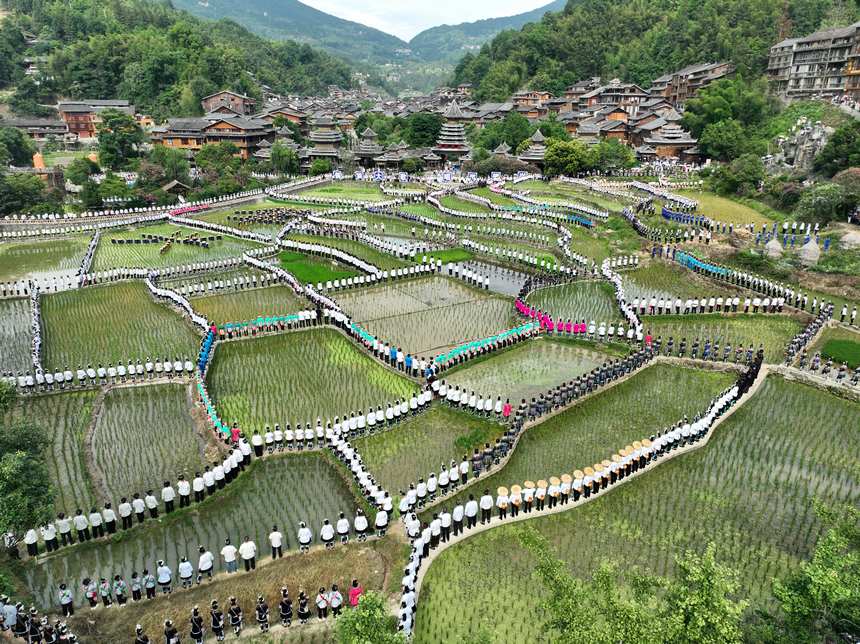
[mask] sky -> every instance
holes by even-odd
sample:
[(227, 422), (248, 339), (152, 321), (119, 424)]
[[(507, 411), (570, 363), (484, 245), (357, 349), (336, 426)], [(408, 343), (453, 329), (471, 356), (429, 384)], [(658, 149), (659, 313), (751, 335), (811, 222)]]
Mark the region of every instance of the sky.
[(465, 2), (461, 0), (300, 0), (305, 4), (339, 17), (364, 24), (397, 36), (407, 41), (425, 29), (442, 24), (455, 24), (487, 18), (517, 15), (548, 4), (553, 0), (469, 0)]

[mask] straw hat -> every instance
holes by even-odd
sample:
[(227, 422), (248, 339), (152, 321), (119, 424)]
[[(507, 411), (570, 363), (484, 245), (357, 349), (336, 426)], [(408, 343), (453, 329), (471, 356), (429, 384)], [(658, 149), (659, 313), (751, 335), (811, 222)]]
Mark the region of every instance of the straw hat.
[(560, 485), (561, 482), (559, 478), (555, 476), (551, 476), (549, 480), (550, 485), (556, 486)]
[(502, 486), (498, 488), (497, 493), (500, 496), (508, 496), (508, 490), (506, 487)]
[(511, 486), (510, 490), (511, 494), (521, 494), (522, 490), (521, 486), (516, 484)]
[(561, 482), (566, 483), (571, 483), (573, 479), (572, 479), (571, 475), (565, 473), (561, 475)]
[(534, 488), (535, 486), (534, 482), (529, 480), (526, 480), (523, 485), (525, 489), (526, 488)]
[(540, 488), (547, 488), (548, 486), (547, 481), (543, 479), (539, 479), (537, 483), (537, 487)]
[(573, 476), (576, 479), (580, 479), (584, 478), (585, 474), (582, 470), (578, 469), (574, 471)]
[(595, 472), (591, 467), (585, 467), (583, 471), (585, 476), (593, 476)]
[(602, 468), (607, 468), (611, 466), (611, 461), (607, 459), (606, 459), (602, 461), (601, 464), (604, 467)]
[(632, 454), (633, 450), (634, 450), (633, 446), (628, 444), (629, 445), (625, 446), (625, 449), (628, 454)]
[(642, 443), (639, 441), (634, 441), (633, 445), (634, 449), (638, 449), (637, 450), (642, 448)]
[(612, 462), (616, 463), (620, 463), (622, 459), (621, 460), (621, 456), (618, 454), (614, 454), (611, 458)]
[(642, 444), (643, 447), (648, 448), (652, 446), (652, 441), (651, 443), (650, 439), (643, 439)]

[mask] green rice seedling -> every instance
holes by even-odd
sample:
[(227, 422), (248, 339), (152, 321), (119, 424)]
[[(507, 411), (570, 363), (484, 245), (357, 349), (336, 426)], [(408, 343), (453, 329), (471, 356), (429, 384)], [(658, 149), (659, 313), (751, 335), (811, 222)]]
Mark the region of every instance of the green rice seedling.
[(379, 188), (377, 184), (365, 182), (347, 181), (338, 181), (300, 191), (296, 194), (299, 196), (366, 201), (385, 201), (389, 199)]
[(43, 364), (46, 369), (76, 368), (80, 365), (117, 363), (157, 356), (163, 358), (195, 358), (199, 347), (199, 339), (190, 323), (178, 313), (154, 300), (142, 282), (125, 282), (46, 295), (41, 298), (43, 333)]
[(249, 278), (256, 276), (258, 279), (265, 274), (262, 270), (245, 265), (240, 264), (231, 268), (224, 268), (206, 272), (187, 275), (178, 275), (170, 277), (158, 279), (158, 285), (165, 288), (176, 289), (184, 287), (182, 286), (203, 284), (205, 286), (207, 282), (218, 280), (233, 280), (239, 278)]
[[(542, 532), (577, 577), (589, 577), (603, 559), (613, 560), (624, 568), (636, 567), (651, 574), (675, 575), (674, 556), (687, 549), (702, 551), (710, 541), (716, 544), (718, 560), (739, 571), (739, 597), (751, 601), (749, 611), (773, 608), (771, 581), (794, 570), (811, 552), (821, 529), (812, 501), (856, 503), (860, 500), (860, 483), (850, 475), (860, 464), (860, 436), (847, 430), (860, 424), (860, 405), (807, 386), (770, 375), (759, 392), (720, 427), (706, 447), (668, 462), (584, 507), (527, 522)], [(530, 641), (542, 623), (538, 606), (545, 593), (532, 573), (534, 560), (518, 543), (519, 526), (513, 524), (482, 533), (443, 553), (428, 571), (422, 591), (415, 636), (417, 642), (435, 641), (442, 632), (453, 638), (464, 636), (467, 628), (483, 620), (493, 637), (502, 641)]]
[(337, 220), (360, 221), (366, 223), (367, 227), (367, 233), (375, 235), (390, 235), (406, 237), (411, 237), (412, 229), (414, 227), (419, 238), (423, 236), (423, 226), (417, 223), (393, 216), (378, 214), (374, 214), (364, 211), (360, 213), (343, 215), (333, 215), (332, 219)]
[(440, 203), (445, 207), (458, 211), (472, 213), (491, 213), (490, 209), (481, 204), (454, 196), (444, 196), (440, 198)]
[(267, 287), (234, 291), (194, 298), (190, 300), (195, 311), (209, 320), (219, 325), (229, 322), (245, 321), (255, 319), (259, 316), (286, 315), (313, 308), (309, 301), (297, 295), (288, 286), (277, 285)]
[(321, 244), (331, 248), (339, 249), (372, 264), (382, 270), (389, 270), (409, 266), (410, 262), (402, 260), (357, 241), (346, 239), (299, 234), (290, 234), (289, 239), (297, 242), (315, 244)]
[(338, 303), (356, 322), (364, 322), (426, 310), (482, 300), (491, 297), (491, 293), (471, 287), (463, 282), (448, 277), (435, 275), (406, 281), (397, 281), (368, 288), (346, 292), (337, 296)]
[(504, 400), (518, 401), (524, 398), (528, 399), (562, 383), (569, 381), (599, 366), (612, 356), (596, 348), (588, 347), (584, 344), (546, 338), (540, 338), (520, 345), (474, 364), (469, 363), (451, 372), (446, 372), (443, 377), (450, 384), (486, 395), (499, 396)]
[(856, 369), (860, 363), (860, 333), (843, 327), (826, 328), (821, 334), (811, 349), (810, 354), (820, 351), (823, 357), (833, 360), (835, 364), (847, 363), (849, 368)]
[(32, 339), (30, 302), (28, 298), (0, 299), (0, 345), (2, 349), (0, 353), (0, 373), (27, 371), (32, 371), (31, 346)]
[(751, 344), (756, 348), (762, 343), (765, 351), (765, 362), (778, 363), (783, 359), (785, 347), (794, 335), (806, 324), (798, 317), (775, 314), (694, 314), (696, 315), (646, 316), (643, 320), (644, 330), (655, 338), (661, 336), (665, 341), (670, 337), (674, 338), (677, 346), (680, 338), (686, 338), (688, 342), (688, 351), (695, 338), (700, 338), (700, 352), (705, 338), (718, 340), (722, 348), (729, 341), (735, 349), (741, 344), (748, 348)]
[(7, 242), (0, 244), (0, 282), (13, 281), (26, 278), (44, 278), (61, 271), (76, 271), (79, 267), (91, 238), (89, 235), (76, 235), (70, 237), (33, 241)]
[(301, 282), (314, 284), (343, 279), (360, 275), (358, 270), (329, 258), (305, 254), (293, 251), (282, 251), (278, 256), (278, 260), (281, 267), (288, 271)]
[(618, 321), (622, 319), (620, 311), (617, 306), (612, 285), (604, 281), (584, 281), (543, 288), (531, 293), (527, 298), (528, 303), (548, 313), (556, 318), (592, 321), (601, 322)]
[(430, 409), (398, 425), (393, 429), (379, 432), (367, 437), (357, 439), (353, 442), (369, 471), (394, 497), (399, 497), (398, 491), (417, 481), (419, 477), (427, 478), (429, 472), (438, 472), (441, 464), (449, 465), (452, 459), (459, 461), (465, 452), (471, 454), (473, 447), (483, 447), (485, 442), (493, 442), (505, 429), (493, 420), (478, 418), (473, 414), (436, 403)]
[(508, 298), (492, 296), (481, 300), (418, 311), (369, 321), (364, 325), (367, 330), (376, 336), (392, 343), (409, 353), (429, 358), (465, 342), (491, 336), (513, 326), (512, 304)]
[(410, 396), (417, 388), (412, 382), (383, 367), (339, 333), (329, 328), (303, 331), (225, 343), (219, 346), (207, 376), (210, 395), (225, 422), (238, 421), (244, 431), (263, 430), (266, 425), (314, 422), (320, 416), (324, 421), (359, 409), (363, 409)]
[(666, 297), (686, 299), (716, 296), (737, 296), (743, 299), (744, 292), (718, 281), (704, 279), (694, 272), (668, 262), (652, 261), (633, 270), (625, 271), (623, 277), (625, 290), (629, 299), (657, 296), (657, 298)]
[[(662, 430), (686, 415), (692, 416), (705, 408), (712, 398), (735, 379), (732, 373), (698, 370), (657, 364), (612, 387), (529, 429), (522, 434), (514, 452), (505, 465), (479, 482), (480, 490), (496, 488), (571, 472), (601, 461), (628, 444)], [(467, 489), (443, 504), (451, 508), (476, 490)], [(515, 407), (520, 401), (512, 401)]]
[(320, 454), (287, 454), (253, 462), (250, 468), (228, 487), (218, 491), (203, 502), (144, 523), (105, 541), (93, 541), (65, 549), (37, 563), (29, 561), (23, 572), (27, 589), (33, 595), (36, 605), (43, 610), (55, 606), (57, 585), (64, 580), (76, 591), (76, 603), (83, 603), (78, 583), (85, 577), (97, 578), (123, 574), (128, 580), (132, 571), (153, 570), (157, 560), (163, 559), (174, 572), (175, 577), (180, 558), (187, 555), (195, 564), (198, 545), (203, 545), (216, 554), (216, 571), (221, 572), (224, 565), (217, 555), (228, 536), (234, 544), (240, 544), (247, 534), (256, 542), (262, 555), (266, 552), (267, 536), (276, 523), (284, 534), (284, 551), (298, 548), (296, 533), (299, 521), (305, 521), (317, 535), (324, 517), (334, 521), (342, 510), (351, 520), (357, 503), (340, 474)]
[[(92, 271), (101, 271), (119, 267), (134, 267), (159, 268), (241, 256), (245, 251), (261, 247), (258, 243), (223, 235), (220, 240), (210, 241), (208, 248), (182, 243), (177, 240), (195, 238), (205, 238), (216, 234), (205, 231), (163, 223), (112, 231), (104, 234), (100, 239), (93, 261)], [(144, 235), (156, 235), (168, 238), (176, 236), (176, 240), (168, 245), (164, 242), (144, 243), (113, 243), (112, 240), (132, 240), (139, 239)]]
[(93, 406), (98, 393), (93, 390), (34, 396), (22, 398), (7, 418), (7, 422), (24, 421), (31, 422), (44, 429), (50, 442), (44, 456), (54, 493), (54, 506), (56, 511), (69, 514), (79, 508), (89, 508), (99, 500), (95, 492), (86, 457), (85, 436), (92, 418)]
[(113, 388), (105, 396), (102, 408), (92, 432), (91, 445), (94, 468), (100, 475), (102, 489), (114, 500), (160, 485), (165, 480), (176, 481), (177, 475), (182, 474), (190, 481), (205, 464), (203, 436), (198, 435), (190, 413), (194, 400), (188, 384), (160, 384), (154, 385)]
[(488, 199), (495, 204), (506, 207), (520, 207), (522, 204), (511, 198), (495, 193), (487, 187), (480, 187), (469, 191), (471, 194)]

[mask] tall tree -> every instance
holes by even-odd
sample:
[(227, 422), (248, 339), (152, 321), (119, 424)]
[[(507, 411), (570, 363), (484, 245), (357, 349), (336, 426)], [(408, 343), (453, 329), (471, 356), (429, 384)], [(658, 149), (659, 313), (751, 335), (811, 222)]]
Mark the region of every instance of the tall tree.
[(294, 175), (298, 174), (300, 165), (298, 156), (294, 150), (281, 141), (277, 141), (271, 148), (271, 161), (272, 167), (277, 173), (288, 175)]
[(395, 619), (388, 612), (384, 598), (378, 592), (365, 592), (360, 596), (358, 606), (353, 610), (346, 611), (335, 623), (335, 639), (338, 644), (405, 644), (406, 638), (396, 630)]
[(97, 131), (99, 150), (99, 158), (102, 165), (115, 170), (126, 168), (130, 160), (138, 156), (139, 152), (139, 146), (144, 142), (144, 134), (134, 117), (118, 110), (108, 109), (100, 113), (101, 121), (97, 127)]

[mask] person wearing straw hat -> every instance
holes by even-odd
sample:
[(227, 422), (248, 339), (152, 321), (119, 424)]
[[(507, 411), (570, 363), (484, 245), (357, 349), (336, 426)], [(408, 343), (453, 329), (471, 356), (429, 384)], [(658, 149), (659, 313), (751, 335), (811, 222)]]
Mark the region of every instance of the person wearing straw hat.
[(555, 507), (558, 503), (560, 494), (560, 486), (561, 482), (558, 477), (552, 476), (549, 480), (549, 485), (547, 493), (548, 495), (548, 504), (550, 509)]
[(497, 490), (496, 506), (498, 510), (499, 519), (503, 520), (507, 518), (507, 513), (509, 502), (508, 491), (506, 487), (499, 487)]
[(524, 513), (529, 514), (532, 510), (534, 502), (535, 488), (534, 482), (528, 480), (523, 483), (523, 489), (522, 493), (523, 497), (524, 505), (523, 509)]
[(562, 505), (566, 505), (569, 501), (572, 487), (572, 478), (568, 473), (563, 473), (560, 478), (559, 495), (560, 493), (560, 501)]
[(590, 467), (586, 467), (583, 471), (584, 476), (583, 479), (583, 494), (586, 499), (590, 498), (592, 492), (592, 488), (594, 480), (594, 470)]
[(548, 485), (546, 480), (541, 479), (537, 483), (535, 494), (535, 506), (538, 511), (543, 511), (545, 506), (545, 502), (547, 494)]
[(519, 513), (522, 502), (522, 490), (521, 486), (514, 484), (516, 485), (511, 486), (510, 491), (509, 500), (512, 519), (515, 518)]

